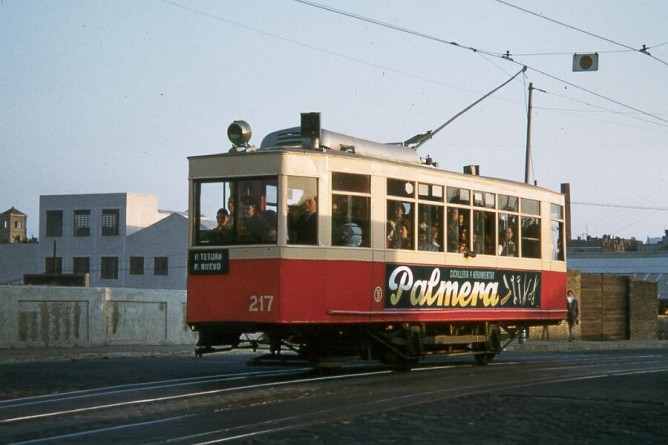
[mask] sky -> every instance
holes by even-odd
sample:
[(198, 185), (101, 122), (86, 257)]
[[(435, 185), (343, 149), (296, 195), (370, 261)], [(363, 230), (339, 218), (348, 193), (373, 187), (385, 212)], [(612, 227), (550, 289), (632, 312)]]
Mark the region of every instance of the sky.
[[(661, 0), (503, 0), (305, 0), (1, 0), (0, 13), (0, 212), (14, 207), (28, 215), (28, 235), (38, 236), (40, 195), (132, 192), (158, 196), (160, 209), (183, 211), (187, 208), (187, 156), (226, 152), (231, 145), (227, 138), (227, 125), (240, 118), (251, 125), (256, 146), (268, 132), (299, 125), (300, 112), (321, 112), (322, 128), (380, 142), (400, 141), (438, 127), (522, 70), (526, 71), (447, 126), (417, 151), (422, 157), (430, 156), (445, 170), (461, 172), (464, 165), (478, 164), (482, 175), (524, 182), (529, 83), (532, 87), (530, 182), (557, 191), (564, 182), (571, 185), (573, 237), (610, 235), (647, 241), (647, 237), (660, 237), (668, 227), (668, 2)], [(599, 54), (597, 72), (572, 72), (573, 54)]]

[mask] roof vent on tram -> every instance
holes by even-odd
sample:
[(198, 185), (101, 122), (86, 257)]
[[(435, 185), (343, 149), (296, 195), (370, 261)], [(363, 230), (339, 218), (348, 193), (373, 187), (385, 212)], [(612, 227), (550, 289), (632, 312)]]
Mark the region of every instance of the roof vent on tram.
[(466, 165), (468, 166), (464, 166), (463, 170), (464, 174), (466, 174), (478, 176), (480, 175), (479, 166), (480, 165)]
[(229, 140), (232, 142), (233, 146), (230, 150), (232, 152), (249, 151), (253, 151), (251, 146), (248, 143), (252, 135), (251, 127), (248, 123), (242, 120), (238, 120), (231, 123), (228, 128), (227, 132)]

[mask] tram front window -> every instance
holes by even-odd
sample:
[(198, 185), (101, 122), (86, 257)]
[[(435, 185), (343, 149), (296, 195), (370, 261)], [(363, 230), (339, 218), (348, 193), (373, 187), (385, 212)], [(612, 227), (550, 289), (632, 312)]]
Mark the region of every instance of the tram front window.
[(278, 197), (277, 178), (272, 178), (260, 178), (211, 181), (203, 181), (195, 184), (196, 202), (194, 211), (196, 220), (195, 245), (275, 244), (277, 237), (277, 208)]

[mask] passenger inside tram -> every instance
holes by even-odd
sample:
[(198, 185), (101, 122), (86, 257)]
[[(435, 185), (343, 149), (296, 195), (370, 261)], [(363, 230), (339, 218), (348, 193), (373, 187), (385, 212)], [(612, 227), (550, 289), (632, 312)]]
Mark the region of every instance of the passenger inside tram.
[(436, 240), (437, 233), (433, 228), (429, 230), (421, 228), (418, 234), (418, 250), (425, 251), (439, 251), (439, 246)]
[(389, 248), (396, 249), (413, 249), (413, 235), (411, 221), (412, 218), (411, 213), (412, 203), (406, 202), (388, 201), (387, 235), (387, 244)]
[(394, 245), (393, 248), (398, 249), (410, 250), (413, 248), (412, 244), (412, 238), (410, 235), (410, 229), (408, 221), (402, 221), (399, 226), (399, 236)]
[(233, 224), (234, 216), (234, 212), (235, 208), (234, 203), (235, 202), (233, 197), (228, 198), (228, 204), (227, 209), (229, 217), (227, 223), (228, 228), (232, 228)]
[(509, 256), (513, 257), (516, 256), (516, 247), (514, 239), (514, 234), (512, 228), (508, 227), (506, 229), (501, 242), (499, 245), (499, 256)]
[(459, 223), (458, 208), (448, 208), (447, 244), (447, 248), (448, 252), (457, 252), (459, 249)]
[(230, 218), (228, 210), (224, 208), (220, 208), (216, 214), (217, 226), (212, 230), (211, 239), (212, 244), (226, 245), (232, 243), (233, 239), (233, 235), (232, 230), (230, 223)]
[(317, 197), (311, 196), (304, 200), (303, 208), (297, 221), (296, 236), (297, 234), (297, 243), (311, 245), (317, 244)]
[(339, 195), (334, 195), (332, 203), (332, 245), (338, 246), (355, 247), (361, 247), (363, 243), (363, 232), (361, 227), (356, 223), (352, 217), (354, 212), (349, 210), (348, 201), (345, 196)]

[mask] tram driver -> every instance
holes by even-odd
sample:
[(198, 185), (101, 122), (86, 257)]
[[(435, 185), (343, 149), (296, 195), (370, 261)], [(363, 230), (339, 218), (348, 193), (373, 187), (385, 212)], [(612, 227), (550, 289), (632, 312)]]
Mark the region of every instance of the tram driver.
[(259, 213), (256, 203), (252, 199), (248, 198), (242, 201), (242, 213), (239, 222), (238, 238), (240, 242), (255, 243), (272, 243), (276, 241), (276, 229), (271, 226), (264, 216)]

